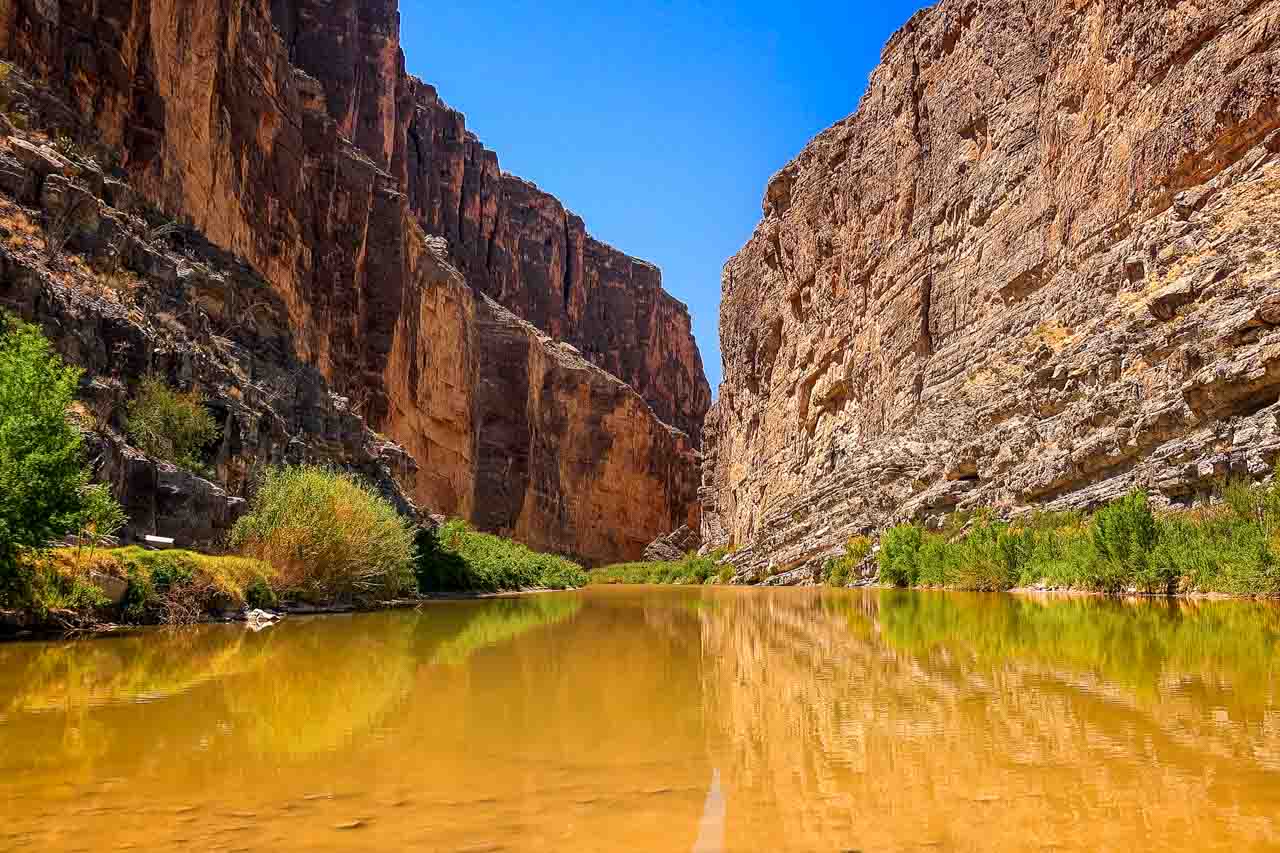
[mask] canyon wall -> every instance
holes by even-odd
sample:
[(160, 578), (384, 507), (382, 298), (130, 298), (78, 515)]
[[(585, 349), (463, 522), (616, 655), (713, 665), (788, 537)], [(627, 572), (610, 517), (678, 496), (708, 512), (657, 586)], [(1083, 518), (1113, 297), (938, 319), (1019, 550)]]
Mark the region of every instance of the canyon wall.
[(340, 5), (324, 0), (274, 0), (274, 22), (288, 48), (291, 63), (321, 83), (327, 106), (341, 133), (394, 177), (426, 232), (448, 239), (452, 260), (471, 285), (558, 340), (571, 342), (587, 359), (633, 386), (661, 418), (698, 440), (710, 396), (686, 307), (661, 289), (661, 271), (589, 236), (581, 218), (566, 210), (559, 200), (528, 182), (502, 171), (497, 156), (467, 129), (464, 115), (448, 106), (433, 87), (406, 74), (399, 39), (398, 0), (368, 0)]
[(991, 505), (1010, 515), (1035, 507), (1088, 508), (1138, 485), (1164, 503), (1188, 503), (1206, 495), (1216, 477), (1265, 473), (1280, 449), (1280, 2), (1232, 0), (1081, 4), (1072, 0), (944, 0), (914, 16), (888, 43), (856, 113), (819, 135), (767, 184), (761, 221), (748, 244), (724, 266), (721, 329), (726, 377), (704, 432), (703, 533), (709, 544), (732, 545), (742, 581), (819, 565), (848, 538), (905, 518), (933, 522), (952, 510)]
[[(461, 115), (443, 105), (433, 89), (405, 74), (394, 3), (378, 0), (334, 4), (299, 0), (101, 0), (0, 0), (0, 55), (64, 93), (74, 112), (119, 159), (117, 168), (142, 198), (255, 270), (284, 303), (297, 355), (351, 401), (351, 409), (406, 449), (419, 465), (413, 496), (425, 509), (489, 521), (492, 530), (529, 536), (536, 530), (565, 552), (591, 562), (638, 557), (645, 541), (697, 518), (695, 438), (672, 437), (667, 421), (697, 436), (709, 396), (685, 308), (661, 290), (658, 270), (592, 240), (559, 202), (499, 170), (496, 158), (465, 131)], [(503, 491), (504, 514), (489, 509), (495, 471), (517, 458), (560, 452), (555, 439), (598, 427), (613, 429), (595, 462), (615, 475), (610, 484), (569, 478), (589, 470), (561, 464), (558, 477), (531, 478), (519, 500)], [(543, 382), (541, 404), (557, 403), (560, 422), (548, 433), (531, 406), (517, 447), (493, 438), (483, 385), (514, 380), (492, 370), (514, 370)], [(485, 292), (543, 330), (523, 326), (528, 364), (514, 366), (483, 339), (486, 318), (502, 310), (477, 298)], [(554, 357), (554, 336), (575, 345), (590, 363), (574, 374), (582, 383), (612, 389), (608, 395), (586, 394), (588, 406), (607, 399), (614, 408), (597, 411), (557, 399), (572, 383), (535, 362)], [(617, 519), (615, 489), (652, 511)], [(661, 447), (676, 454), (661, 465), (639, 449)], [(586, 531), (617, 523), (627, 532), (616, 538)]]

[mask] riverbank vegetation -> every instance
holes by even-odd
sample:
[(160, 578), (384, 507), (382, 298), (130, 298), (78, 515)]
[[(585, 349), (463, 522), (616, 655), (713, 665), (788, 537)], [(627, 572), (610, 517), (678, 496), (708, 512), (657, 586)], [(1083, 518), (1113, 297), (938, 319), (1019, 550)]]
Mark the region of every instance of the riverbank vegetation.
[(1116, 500), (1089, 516), (1079, 513), (1038, 513), (1007, 523), (979, 513), (967, 519), (957, 532), (930, 532), (916, 525), (901, 525), (884, 532), (878, 557), (881, 582), (895, 586), (990, 590), (1031, 587), (1113, 593), (1171, 594), (1209, 591), (1237, 595), (1280, 595), (1280, 479), (1279, 475), (1266, 485), (1232, 481), (1221, 489), (1221, 501), (1199, 508), (1155, 512), (1141, 490)]
[(67, 416), (81, 372), (64, 364), (38, 329), (0, 310), (0, 607), (39, 607), (45, 595), (58, 602), (82, 602), (91, 591), (41, 569), (37, 558), (49, 542), (79, 532), (82, 537), (97, 538), (111, 535), (124, 517), (104, 486), (92, 486), (81, 434)]
[(149, 455), (205, 475), (209, 474), (201, 460), (201, 452), (218, 434), (217, 424), (204, 406), (201, 396), (194, 392), (180, 392), (171, 388), (164, 379), (154, 375), (149, 375), (142, 380), (137, 393), (128, 406), (126, 427), (130, 438), (135, 445)]
[[(63, 363), (38, 328), (0, 311), (0, 618), (7, 627), (89, 627), (113, 621), (136, 623), (184, 623), (248, 607), (268, 607), (283, 603), (363, 606), (440, 591), (496, 591), (577, 587), (587, 582), (581, 567), (563, 557), (536, 553), (518, 543), (475, 532), (461, 522), (449, 522), (439, 531), (418, 529), (375, 490), (351, 474), (312, 465), (268, 468), (254, 491), (249, 512), (236, 523), (220, 556), (188, 551), (106, 547), (128, 519), (105, 485), (91, 485), (81, 428), (70, 415), (81, 372)], [(202, 452), (218, 431), (199, 394), (176, 392), (157, 376), (147, 376), (128, 408), (126, 429), (131, 440), (148, 454), (210, 476), (201, 466)]]
[(270, 565), (274, 569), (273, 586), (284, 596), (311, 603), (367, 603), (401, 597), (414, 591), (414, 529), (387, 501), (352, 475), (316, 466), (270, 468), (259, 485), (251, 512), (236, 523), (228, 543), (234, 552)]
[(719, 563), (726, 553), (722, 550), (717, 550), (701, 557), (692, 551), (679, 561), (659, 561), (616, 564), (596, 569), (589, 573), (589, 583), (594, 584), (666, 584), (697, 585), (711, 583), (727, 584), (732, 576), (732, 565)]
[(417, 534), (414, 573), (419, 591), (424, 593), (477, 591), (484, 592), (531, 589), (561, 589), (582, 587), (588, 579), (581, 566), (561, 556), (536, 552), (515, 541), (476, 531), (464, 521), (455, 519), (444, 523), (438, 530), (420, 529)]

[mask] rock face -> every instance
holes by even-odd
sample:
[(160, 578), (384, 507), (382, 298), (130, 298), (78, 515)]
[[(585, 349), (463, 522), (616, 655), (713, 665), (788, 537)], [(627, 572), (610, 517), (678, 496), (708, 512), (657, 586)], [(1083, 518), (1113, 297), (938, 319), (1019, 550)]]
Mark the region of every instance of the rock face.
[(686, 526), (682, 526), (666, 536), (656, 539), (648, 545), (644, 552), (643, 556), (646, 561), (678, 561), (691, 551), (696, 552), (702, 546), (701, 538), (697, 529)]
[[(120, 0), (87, 6), (75, 0), (0, 0), (0, 54), (64, 93), (70, 107), (57, 127), (95, 136), (116, 155), (130, 194), (159, 208), (258, 275), (285, 309), (292, 350), (372, 427), (399, 443), (418, 463), (411, 495), (423, 508), (489, 522), (505, 518), (499, 532), (539, 531), (569, 553), (592, 562), (636, 557), (651, 538), (696, 519), (694, 439), (674, 440), (667, 422), (697, 435), (710, 398), (684, 307), (661, 290), (658, 270), (588, 238), (580, 221), (544, 192), (499, 171), (496, 157), (466, 132), (461, 115), (442, 104), (432, 88), (404, 74), (394, 2), (383, 0), (330, 4), (307, 0)], [(585, 397), (590, 404), (612, 400), (614, 408), (597, 411), (551, 397), (568, 391), (550, 379), (534, 400), (559, 406), (558, 434), (541, 432), (542, 411), (526, 407), (525, 445), (507, 445), (487, 433), (484, 384), (524, 381), (487, 372), (498, 360), (480, 336), (492, 313), (476, 293), (487, 293), (546, 333), (527, 328), (530, 359), (517, 373), (542, 380), (534, 360), (555, 361), (554, 336), (575, 345), (597, 369), (573, 374), (614, 391)], [(549, 436), (582, 434), (593, 423), (635, 434), (607, 436), (609, 483), (566, 479), (577, 469), (563, 467), (559, 481), (532, 478), (519, 502), (503, 483), (502, 513), (488, 506), (495, 472), (525, 456), (547, 470), (539, 454), (560, 452)], [(255, 295), (233, 287), (223, 309), (253, 311)], [(655, 508), (620, 518), (615, 490), (629, 495), (625, 505)], [(659, 465), (648, 452), (666, 443), (677, 454)], [(617, 537), (588, 532), (618, 526)], [(0, 185), (23, 177), (0, 172)], [(612, 372), (635, 391), (604, 376)]]
[(572, 343), (589, 360), (633, 386), (662, 419), (698, 439), (711, 396), (693, 340), (687, 308), (662, 290), (660, 270), (589, 237), (580, 218), (566, 210), (558, 200), (529, 182), (501, 171), (497, 155), (467, 130), (464, 115), (448, 106), (433, 87), (405, 74), (399, 42), (398, 0), (365, 0), (341, 5), (322, 0), (272, 2), (273, 22), (288, 49), (289, 62), (321, 84), (328, 113), (336, 119), (339, 132), (393, 177), (425, 231), (448, 240), (452, 261), (473, 286), (556, 339)]
[(1089, 507), (1138, 485), (1165, 502), (1191, 503), (1225, 473), (1261, 474), (1280, 450), (1280, 325), (1276, 299), (1280, 286), (1280, 3), (1251, 0), (1086, 5), (1060, 0), (946, 0), (916, 15), (889, 42), (857, 112), (817, 137), (767, 185), (761, 225), (724, 270), (721, 334), (727, 376), (704, 431), (703, 534), (708, 543), (743, 546), (732, 558), (746, 581), (820, 562), (849, 536), (907, 518), (928, 521), (955, 509), (992, 504), (1008, 514), (1037, 507)]

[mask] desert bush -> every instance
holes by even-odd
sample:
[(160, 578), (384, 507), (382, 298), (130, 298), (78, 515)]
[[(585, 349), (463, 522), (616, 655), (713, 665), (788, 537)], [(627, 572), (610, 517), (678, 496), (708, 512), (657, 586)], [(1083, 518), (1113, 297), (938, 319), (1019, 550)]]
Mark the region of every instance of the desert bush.
[(387, 600), (405, 594), (413, 589), (414, 531), (389, 502), (351, 475), (316, 466), (270, 468), (261, 482), (254, 497), (251, 512), (236, 523), (230, 539), (231, 546), (245, 556), (270, 564), (277, 571), (273, 587), (281, 594), (315, 602)]
[(1156, 574), (1151, 560), (1158, 534), (1156, 520), (1144, 491), (1137, 490), (1105, 506), (1094, 515), (1091, 526), (1091, 533), (1096, 559), (1091, 567), (1093, 586), (1104, 591), (1119, 591), (1130, 576), (1136, 575), (1146, 582), (1150, 582)]
[(498, 536), (477, 532), (464, 521), (456, 519), (446, 522), (438, 531), (422, 530), (418, 533), (414, 570), (420, 592), (475, 591), (496, 591), (526, 589), (561, 589), (582, 587), (586, 582), (586, 574), (579, 565), (561, 556), (536, 552), (524, 545)]
[(1193, 590), (1248, 595), (1280, 595), (1280, 474), (1280, 470), (1267, 485), (1231, 482), (1221, 489), (1221, 502), (1212, 507), (1155, 514), (1144, 492), (1133, 492), (1102, 507), (1090, 519), (1078, 513), (1036, 513), (1009, 524), (980, 518), (951, 540), (908, 525), (885, 532), (880, 553), (881, 581), (898, 586), (942, 586), (961, 589), (994, 590), (1019, 585), (1039, 585), (1113, 593), (1132, 591), (1159, 594)]
[(878, 557), (881, 581), (890, 585), (904, 587), (920, 584), (920, 551), (924, 541), (924, 532), (920, 527), (913, 525), (899, 525), (888, 530), (882, 535), (881, 548)]
[(824, 582), (831, 586), (845, 586), (855, 579), (854, 574), (871, 549), (871, 541), (869, 537), (863, 536), (856, 536), (846, 540), (844, 552), (841, 556), (828, 560), (824, 568)]
[(115, 504), (107, 493), (89, 488), (89, 473), (83, 457), (81, 434), (67, 417), (80, 372), (64, 364), (37, 328), (0, 311), (0, 603), (25, 603), (33, 593), (32, 561), (24, 558), (24, 552), (42, 550), (46, 544), (78, 529), (92, 514), (100, 518)]
[(217, 424), (203, 405), (203, 400), (197, 392), (176, 392), (159, 376), (149, 375), (142, 380), (135, 398), (128, 403), (126, 427), (130, 439), (147, 454), (189, 469), (203, 472), (202, 451), (218, 434)]
[(588, 577), (591, 584), (663, 584), (700, 585), (714, 582), (724, 584), (731, 580), (733, 572), (732, 564), (721, 562), (727, 553), (725, 549), (718, 549), (701, 556), (694, 552), (687, 553), (681, 560), (622, 563), (603, 567), (591, 571)]

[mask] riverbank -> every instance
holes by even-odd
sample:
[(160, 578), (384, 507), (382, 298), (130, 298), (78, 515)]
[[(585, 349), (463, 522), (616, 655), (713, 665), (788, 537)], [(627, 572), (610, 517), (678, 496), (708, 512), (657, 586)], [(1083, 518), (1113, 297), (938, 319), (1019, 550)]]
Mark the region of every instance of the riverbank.
[[(1114, 596), (1280, 598), (1280, 474), (1279, 470), (1265, 483), (1237, 480), (1221, 482), (1213, 501), (1196, 507), (1154, 507), (1140, 489), (1103, 506), (1093, 513), (1033, 511), (1011, 519), (1001, 519), (993, 508), (954, 512), (939, 527), (903, 523), (880, 533), (877, 543), (865, 535), (849, 539), (842, 554), (829, 558), (819, 567), (808, 566), (762, 578), (763, 586), (823, 583), (830, 586), (902, 588)], [(591, 583), (699, 584), (726, 581), (734, 575), (733, 557), (690, 555), (680, 562), (613, 565), (591, 573)]]
[(353, 603), (318, 603), (280, 601), (267, 608), (240, 607), (219, 611), (210, 610), (187, 622), (177, 623), (132, 620), (102, 609), (57, 609), (40, 611), (33, 609), (0, 609), (0, 641), (45, 640), (62, 638), (106, 636), (136, 629), (162, 627), (167, 624), (195, 625), (245, 623), (257, 626), (269, 626), (287, 618), (327, 616), (412, 609), (433, 603), (509, 599), (579, 590), (579, 586), (508, 589), (497, 591), (464, 591), (420, 593), (404, 598)]
[[(418, 528), (404, 570), (409, 585), (375, 586), (315, 569), (301, 574), (297, 566), (276, 564), (244, 555), (212, 555), (183, 550), (150, 551), (136, 546), (121, 548), (66, 547), (28, 555), (29, 592), (22, 607), (0, 608), (0, 638), (110, 633), (129, 627), (243, 621), (256, 611), (271, 615), (306, 615), (359, 612), (412, 607), (432, 601), (498, 597), (583, 587), (587, 576), (580, 566), (562, 557), (535, 552), (520, 543), (472, 530), (466, 523), (454, 520), (435, 528)], [(325, 584), (313, 582), (315, 576), (324, 576)]]

